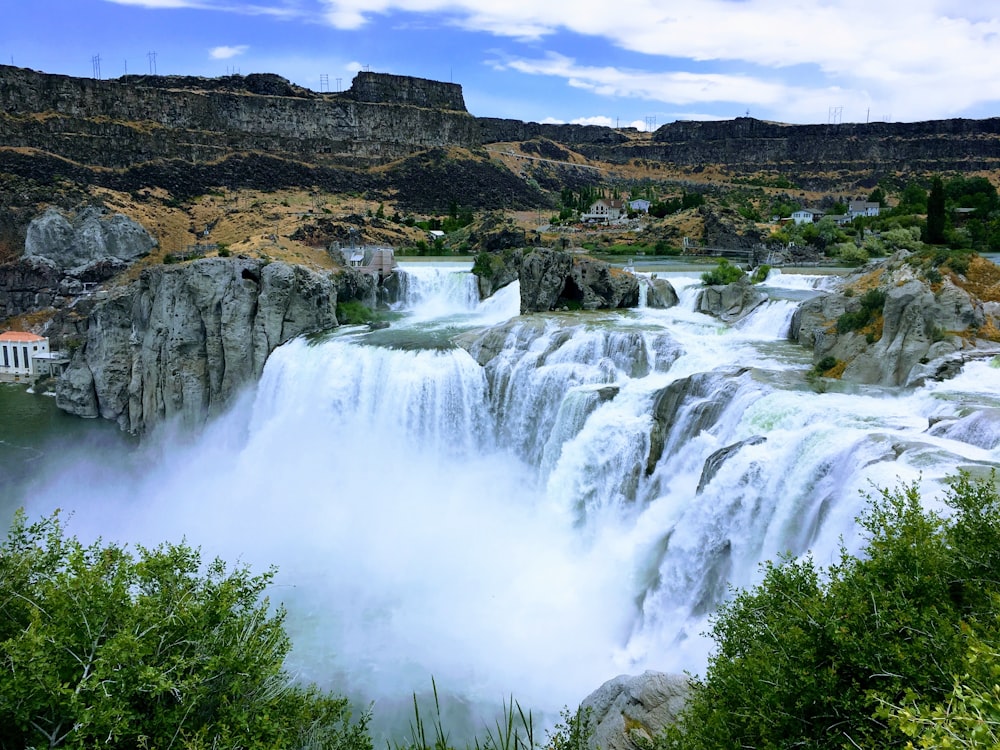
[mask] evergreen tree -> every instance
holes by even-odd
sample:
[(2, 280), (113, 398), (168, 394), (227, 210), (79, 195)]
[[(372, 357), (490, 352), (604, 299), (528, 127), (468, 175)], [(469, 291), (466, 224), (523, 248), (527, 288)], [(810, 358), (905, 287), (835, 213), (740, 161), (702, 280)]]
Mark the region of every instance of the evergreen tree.
[(945, 244), (945, 240), (946, 219), (945, 196), (943, 183), (940, 177), (936, 176), (933, 180), (927, 204), (927, 242), (931, 244)]

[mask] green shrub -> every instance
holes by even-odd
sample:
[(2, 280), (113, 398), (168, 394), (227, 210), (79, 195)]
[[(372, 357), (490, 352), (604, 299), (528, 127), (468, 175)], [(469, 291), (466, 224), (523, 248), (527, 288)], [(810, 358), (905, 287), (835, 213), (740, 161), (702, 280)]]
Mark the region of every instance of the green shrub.
[(64, 534), (58, 515), (30, 524), (19, 510), (0, 549), (0, 652), (5, 676), (0, 681), (0, 747), (128, 748), (299, 747), (307, 745), (346, 750), (372, 750), (365, 716), (352, 725), (347, 701), (309, 688), (293, 687), (282, 665), (291, 643), (284, 629), (284, 609), (272, 610), (262, 594), (272, 582), (274, 571), (254, 576), (244, 567), (229, 570), (220, 559), (203, 566), (199, 551), (182, 544), (137, 549), (135, 554), (120, 546), (98, 542), (88, 546)]
[(347, 300), (337, 303), (336, 310), (336, 316), (340, 325), (355, 325), (368, 323), (376, 319), (376, 313), (370, 308), (363, 303), (357, 300)]
[(834, 368), (837, 364), (836, 358), (832, 356), (826, 356), (817, 363), (814, 368), (816, 372), (821, 374)]
[[(809, 558), (766, 565), (762, 584), (725, 604), (713, 619), (712, 632), (716, 645), (703, 680), (697, 680), (680, 720), (653, 743), (656, 748), (815, 748), (820, 749), (905, 747), (907, 730), (905, 714), (888, 723), (885, 716), (898, 706), (936, 707), (954, 693), (954, 676), (969, 673), (970, 628), (991, 648), (986, 664), (994, 664), (1000, 629), (1000, 502), (994, 476), (977, 483), (962, 475), (944, 497), (951, 510), (946, 518), (924, 510), (915, 485), (877, 493), (859, 520), (868, 538), (858, 558), (842, 552), (840, 560), (822, 575)], [(990, 694), (996, 681), (990, 668), (970, 682)], [(988, 711), (995, 712), (998, 702), (994, 693)], [(933, 742), (919, 747), (944, 747)]]
[(744, 271), (737, 266), (734, 265), (725, 259), (720, 260), (715, 268), (702, 274), (701, 279), (704, 285), (709, 286), (726, 285), (741, 280), (744, 275)]
[(837, 333), (844, 333), (861, 329), (873, 321), (883, 311), (886, 298), (885, 292), (878, 289), (871, 289), (860, 298), (861, 305), (858, 310), (845, 312), (837, 320)]
[(763, 264), (755, 268), (751, 277), (751, 283), (756, 284), (764, 283), (768, 277), (771, 270), (771, 265)]

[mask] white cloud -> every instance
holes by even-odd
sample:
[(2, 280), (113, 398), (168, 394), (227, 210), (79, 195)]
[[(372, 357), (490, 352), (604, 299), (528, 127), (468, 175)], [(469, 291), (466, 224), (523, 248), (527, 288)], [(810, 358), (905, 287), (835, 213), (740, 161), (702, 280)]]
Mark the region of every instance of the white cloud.
[(243, 54), (249, 49), (249, 45), (237, 45), (235, 46), (220, 46), (210, 49), (209, 54), (212, 59), (229, 59)]
[(571, 124), (582, 125), (596, 125), (606, 127), (612, 127), (615, 123), (610, 117), (604, 116), (590, 116), (588, 117), (582, 117), (571, 120)]
[(261, 15), (279, 18), (288, 18), (303, 17), (313, 14), (305, 12), (301, 9), (284, 5), (264, 5), (215, 0), (103, 0), (110, 3), (144, 8), (156, 10), (163, 9), (181, 9), (208, 10), (235, 13), (246, 15)]
[[(613, 72), (565, 77), (569, 85), (608, 95), (629, 96), (685, 104), (714, 101), (728, 101), (804, 113), (806, 97), (810, 121), (831, 106), (858, 107), (860, 113), (872, 106), (900, 113), (904, 118), (931, 111), (944, 114), (1000, 99), (1000, 79), (986, 61), (1000, 59), (1000, 20), (975, 3), (950, 0), (703, 0), (682, 4), (653, 0), (619, 0), (610, 19), (606, 2), (595, 0), (506, 0), (503, 4), (492, 0), (322, 0), (328, 22), (340, 28), (358, 28), (374, 15), (393, 11), (442, 14), (443, 22), (504, 37), (540, 39), (564, 31), (604, 39), (625, 50), (670, 59), (670, 65), (688, 72), (649, 75), (641, 82)], [(703, 69), (712, 62), (741, 67), (747, 75), (708, 75)], [(843, 91), (842, 102), (829, 97), (834, 91)]]

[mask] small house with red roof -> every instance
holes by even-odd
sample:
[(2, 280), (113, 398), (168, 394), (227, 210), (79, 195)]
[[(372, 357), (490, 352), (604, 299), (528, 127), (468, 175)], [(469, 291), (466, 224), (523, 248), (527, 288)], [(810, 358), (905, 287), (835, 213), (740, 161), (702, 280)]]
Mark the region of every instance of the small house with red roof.
[(5, 376), (9, 379), (34, 378), (38, 373), (36, 360), (47, 359), (49, 355), (49, 340), (45, 337), (26, 332), (8, 331), (0, 334), (0, 376)]

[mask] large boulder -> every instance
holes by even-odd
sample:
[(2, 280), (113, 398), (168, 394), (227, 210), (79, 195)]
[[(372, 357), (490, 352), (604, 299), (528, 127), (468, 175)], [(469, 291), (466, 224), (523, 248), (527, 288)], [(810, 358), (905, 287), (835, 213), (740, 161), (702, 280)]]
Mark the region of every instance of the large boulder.
[(70, 219), (56, 208), (51, 207), (31, 221), (26, 231), (24, 256), (48, 259), (61, 270), (75, 269), (110, 257), (130, 263), (148, 254), (158, 243), (143, 226), (121, 214), (108, 215), (103, 208), (87, 207)]
[(209, 258), (178, 266), (157, 266), (144, 270), (138, 280), (115, 291), (108, 299), (92, 304), (83, 339), (57, 389), (57, 404), (66, 411), (83, 416), (101, 416), (134, 433), (143, 433), (165, 420), (177, 419), (186, 426), (196, 426), (228, 405), (240, 387), (258, 380), (268, 356), (277, 346), (303, 333), (337, 325), (338, 278), (283, 263), (234, 258)]
[(757, 307), (768, 299), (767, 295), (750, 282), (749, 278), (745, 275), (737, 281), (726, 285), (717, 285), (707, 286), (699, 292), (696, 302), (696, 310), (714, 316), (727, 323), (733, 323), (745, 317)]
[(535, 249), (523, 256), (519, 272), (522, 314), (551, 310), (563, 306), (587, 309), (611, 309), (635, 307), (639, 300), (639, 283), (636, 277), (601, 261), (585, 256), (575, 256), (563, 251), (548, 249)]
[(588, 741), (589, 750), (634, 750), (647, 746), (650, 740), (676, 721), (678, 715), (683, 709), (690, 691), (688, 677), (653, 671), (647, 671), (637, 676), (621, 675), (605, 683), (585, 699), (581, 705), (584, 712), (589, 711), (593, 732)]
[(656, 309), (664, 309), (678, 305), (679, 299), (677, 294), (672, 284), (668, 280), (659, 278), (654, 274), (647, 282), (647, 298), (646, 303), (648, 307)]

